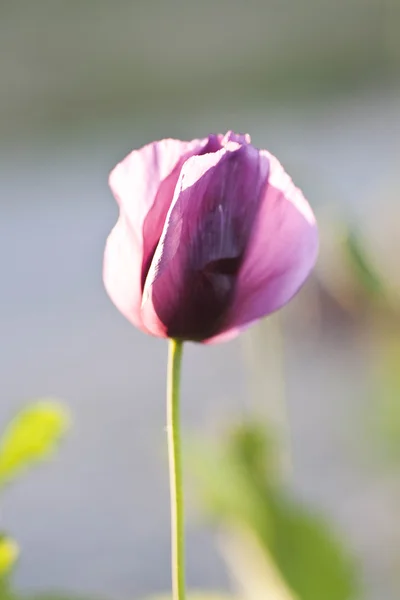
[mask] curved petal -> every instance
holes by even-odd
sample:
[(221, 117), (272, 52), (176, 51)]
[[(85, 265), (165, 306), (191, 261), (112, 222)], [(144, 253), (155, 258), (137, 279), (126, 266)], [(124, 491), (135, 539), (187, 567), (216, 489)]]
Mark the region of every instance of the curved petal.
[(141, 296), (140, 277), (140, 262), (138, 258), (138, 250), (136, 240), (132, 233), (129, 222), (122, 211), (117, 223), (108, 237), (105, 250), (103, 268), (103, 279), (106, 290), (111, 299), (120, 312), (137, 327), (146, 333), (150, 333), (143, 324), (140, 313)]
[(224, 336), (234, 337), (254, 321), (275, 311), (284, 305), (295, 295), (307, 278), (315, 263), (318, 251), (318, 233), (315, 218), (308, 203), (299, 189), (295, 187), (292, 181), (276, 158), (266, 151), (260, 152), (269, 159), (270, 172), (265, 193), (244, 260), (239, 272), (236, 285), (235, 296), (228, 315), (226, 325), (218, 337), (207, 340), (209, 342), (222, 341)]
[(148, 266), (162, 232), (164, 221), (171, 203), (182, 165), (188, 157), (205, 149), (208, 143), (208, 139), (186, 142), (170, 139), (152, 143), (132, 152), (114, 168), (109, 177), (109, 185), (120, 207), (120, 217), (107, 241), (104, 259), (103, 277), (106, 289), (113, 302), (135, 326), (147, 331), (143, 324), (140, 312), (143, 284), (143, 272)]
[(182, 169), (181, 177), (176, 187), (175, 196), (166, 220), (163, 232), (147, 277), (143, 297), (143, 320), (147, 328), (152, 329), (152, 324), (148, 321), (156, 314), (165, 327), (166, 334), (171, 337), (201, 341), (219, 332), (223, 324), (234, 293), (236, 277), (246, 249), (263, 195), (268, 173), (268, 162), (253, 146), (231, 143), (229, 147), (214, 153), (193, 157), (186, 161)]

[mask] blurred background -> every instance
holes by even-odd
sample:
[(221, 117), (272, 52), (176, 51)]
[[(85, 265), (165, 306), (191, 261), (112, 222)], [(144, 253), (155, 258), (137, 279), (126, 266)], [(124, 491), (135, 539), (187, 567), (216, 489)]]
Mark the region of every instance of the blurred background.
[[(400, 526), (398, 522), (400, 450), (400, 272), (398, 262), (400, 238), (400, 3), (396, 0), (270, 0), (182, 2), (178, 0), (91, 2), (51, 0), (0, 2), (0, 257), (1, 287), (0, 336), (1, 426), (30, 398), (51, 395), (64, 399), (73, 414), (73, 428), (55, 461), (14, 485), (1, 499), (1, 527), (17, 538), (22, 549), (15, 581), (20, 590), (56, 589), (111, 598), (134, 597), (169, 589), (169, 512), (164, 405), (166, 344), (135, 331), (116, 310), (104, 292), (101, 278), (103, 246), (118, 214), (107, 184), (108, 173), (131, 149), (162, 137), (192, 138), (230, 129), (249, 132), (254, 143), (275, 153), (307, 196), (321, 222), (321, 256), (314, 275), (291, 306), (231, 344), (210, 348), (188, 345), (184, 357), (183, 418), (187, 434), (217, 437), (231, 422), (245, 420), (256, 412), (275, 426), (291, 459), (289, 485), (298, 498), (326, 515), (359, 563), (368, 598), (392, 600), (400, 596)], [(228, 589), (229, 577), (209, 528), (191, 501), (188, 510), (188, 580), (190, 587)]]

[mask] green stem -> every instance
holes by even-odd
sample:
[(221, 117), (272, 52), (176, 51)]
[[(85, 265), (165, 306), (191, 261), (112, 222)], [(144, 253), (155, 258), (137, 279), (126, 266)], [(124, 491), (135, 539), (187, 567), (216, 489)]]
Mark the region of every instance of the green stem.
[(181, 454), (180, 415), (180, 377), (183, 342), (171, 339), (169, 343), (168, 377), (167, 384), (167, 424), (170, 484), (171, 516), (172, 581), (173, 595), (173, 600), (185, 600), (185, 568), (184, 545), (184, 517), (183, 496)]

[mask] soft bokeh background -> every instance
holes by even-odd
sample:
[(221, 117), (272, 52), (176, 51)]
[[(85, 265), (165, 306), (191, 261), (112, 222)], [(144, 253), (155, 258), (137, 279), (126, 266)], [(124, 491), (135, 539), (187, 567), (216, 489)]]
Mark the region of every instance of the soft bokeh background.
[[(0, 3), (0, 260), (1, 284), (0, 338), (1, 424), (32, 396), (53, 395), (67, 400), (74, 417), (74, 427), (56, 462), (20, 482), (2, 499), (1, 526), (14, 534), (23, 549), (16, 580), (21, 589), (56, 588), (111, 597), (132, 597), (169, 588), (169, 508), (164, 427), (164, 388), (166, 344), (138, 333), (126, 323), (107, 299), (101, 280), (102, 251), (118, 212), (107, 186), (108, 171), (131, 149), (161, 136), (190, 138), (228, 129), (250, 132), (254, 142), (278, 155), (321, 217), (322, 255), (315, 275), (292, 306), (282, 313), (283, 341), (274, 320), (229, 345), (206, 349), (190, 344), (185, 352), (183, 419), (188, 431), (217, 434), (225, 425), (261, 409), (275, 421), (292, 453), (292, 484), (298, 495), (330, 517), (362, 565), (371, 600), (399, 598), (400, 528), (397, 517), (400, 495), (396, 416), (399, 387), (387, 390), (380, 374), (397, 369), (399, 276), (400, 3), (396, 0), (270, 0), (181, 2), (177, 0), (96, 2), (22, 1)], [(188, 516), (188, 580), (191, 587), (226, 588), (229, 579), (209, 531), (193, 509)], [(390, 291), (387, 307), (381, 286), (374, 295), (353, 269), (340, 243), (346, 223), (357, 229), (371, 265)], [(290, 435), (279, 402), (285, 394)]]

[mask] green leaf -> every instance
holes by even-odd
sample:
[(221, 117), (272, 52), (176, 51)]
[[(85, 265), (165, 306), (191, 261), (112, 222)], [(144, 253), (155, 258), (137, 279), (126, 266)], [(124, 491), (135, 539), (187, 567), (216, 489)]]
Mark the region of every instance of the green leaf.
[(272, 553), (286, 580), (303, 600), (317, 600), (322, 597), (326, 600), (348, 600), (354, 598), (355, 586), (355, 580), (352, 566), (339, 541), (324, 520), (297, 504), (281, 497), (272, 498), (270, 509), (274, 520), (275, 534), (271, 547)]
[(0, 536), (0, 578), (3, 578), (4, 576), (9, 574), (15, 563), (17, 559), (19, 554), (19, 550), (17, 545), (12, 539), (5, 536)]
[[(275, 564), (268, 571), (279, 573), (287, 590), (300, 600), (353, 600), (358, 590), (354, 567), (346, 551), (332, 530), (321, 517), (317, 516), (294, 499), (282, 488), (273, 465), (274, 450), (267, 436), (262, 444), (259, 425), (250, 424), (234, 431), (222, 448), (212, 448), (209, 443), (191, 454), (192, 464), (198, 477), (204, 503), (210, 515), (226, 528), (233, 530), (246, 530), (254, 536), (265, 553), (265, 565)], [(238, 565), (242, 572), (247, 544), (242, 544), (243, 557)], [(252, 579), (254, 575), (249, 569), (247, 578)], [(268, 597), (267, 589), (264, 597)]]
[(0, 440), (0, 486), (11, 480), (22, 470), (41, 460), (50, 457), (54, 452), (58, 443), (66, 432), (69, 425), (69, 417), (64, 407), (59, 402), (48, 400), (43, 400), (30, 405), (17, 414), (8, 426)]
[(382, 296), (386, 291), (380, 277), (371, 264), (364, 249), (359, 235), (354, 230), (349, 231), (345, 241), (345, 245), (351, 265), (358, 280), (364, 288), (371, 296), (378, 297)]

